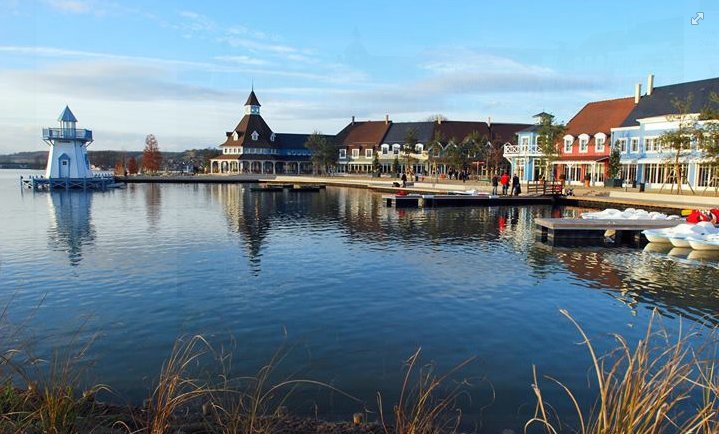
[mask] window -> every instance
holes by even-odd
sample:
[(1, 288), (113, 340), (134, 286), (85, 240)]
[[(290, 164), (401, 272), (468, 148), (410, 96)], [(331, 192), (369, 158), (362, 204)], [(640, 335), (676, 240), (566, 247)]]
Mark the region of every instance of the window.
[(251, 137), (253, 141), (257, 141), (259, 137), (259, 133), (258, 135), (257, 131), (253, 131), (253, 134), (252, 132)]
[(373, 150), (371, 149), (366, 149), (365, 152), (365, 157), (367, 158), (371, 158), (372, 156)]
[(588, 139), (586, 138), (581, 138), (579, 144), (580, 148), (580, 152), (582, 152), (584, 153), (588, 152)]
[(421, 144), (416, 144), (414, 148), (415, 152), (418, 153), (422, 153), (423, 151), (423, 145)]
[(631, 141), (631, 152), (635, 153), (638, 152), (639, 143), (639, 139), (637, 138), (632, 138)]
[(595, 151), (598, 152), (604, 152), (605, 150), (605, 140), (607, 140), (603, 137), (598, 137), (596, 138), (595, 139)]
[(235, 141), (237, 141), (239, 137), (238, 133), (236, 132), (238, 131), (234, 131), (232, 135), (232, 139)]
[(270, 141), (273, 142), (275, 141), (276, 134), (274, 133), (272, 133), (270, 137)]
[(617, 140), (621, 153), (626, 153), (627, 151), (627, 139), (623, 138)]
[(339, 152), (339, 158), (341, 159), (345, 159), (347, 157), (347, 153), (346, 149), (340, 149)]
[(525, 147), (527, 147), (529, 144), (529, 137), (522, 137), (521, 141), (521, 145)]
[(389, 153), (389, 145), (382, 145), (381, 148), (382, 155), (388, 155)]
[(393, 153), (394, 155), (398, 155), (400, 151), (400, 145), (398, 144), (394, 144), (392, 148), (393, 148)]
[(564, 152), (567, 153), (571, 153), (572, 151), (572, 144), (573, 140), (568, 138), (565, 138), (564, 143)]
[(442, 148), (441, 147), (441, 146), (438, 142), (434, 147), (434, 157), (440, 157)]
[(360, 149), (352, 149), (352, 157), (355, 158), (359, 158)]

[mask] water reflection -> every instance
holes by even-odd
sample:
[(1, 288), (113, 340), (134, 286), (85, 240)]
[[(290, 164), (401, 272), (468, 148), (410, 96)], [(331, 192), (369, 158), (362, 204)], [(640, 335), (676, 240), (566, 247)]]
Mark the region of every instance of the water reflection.
[(714, 252), (699, 252), (688, 249), (673, 248), (669, 245), (655, 245), (650, 244), (642, 251), (626, 249), (588, 248), (575, 249), (545, 247), (565, 266), (568, 271), (590, 287), (603, 290), (635, 311), (640, 304), (647, 304), (658, 309), (663, 316), (684, 316), (699, 322), (707, 321), (719, 326), (719, 288), (706, 282), (713, 282), (717, 273), (716, 266), (719, 256)]
[(157, 229), (161, 217), (162, 195), (162, 189), (161, 185), (153, 183), (144, 185), (144, 192), (146, 213), (148, 224), (152, 229)]
[(48, 232), (48, 242), (50, 250), (67, 252), (69, 261), (72, 266), (77, 266), (81, 262), (83, 247), (94, 243), (95, 237), (95, 229), (91, 221), (91, 215), (92, 193), (85, 191), (54, 191), (48, 194), (50, 211), (50, 226)]

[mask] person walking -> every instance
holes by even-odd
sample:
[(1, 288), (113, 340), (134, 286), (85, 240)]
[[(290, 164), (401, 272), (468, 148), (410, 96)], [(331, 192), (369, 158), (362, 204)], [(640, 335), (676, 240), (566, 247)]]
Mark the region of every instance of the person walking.
[(495, 172), (491, 180), (492, 190), (492, 195), (497, 195), (498, 193), (499, 178)]
[(506, 195), (508, 194), (508, 190), (510, 179), (510, 178), (507, 172), (504, 172), (500, 178), (500, 183), (502, 186), (502, 195)]
[(402, 183), (402, 187), (406, 189), (407, 177), (406, 173), (403, 173), (401, 177)]
[(520, 194), (521, 190), (520, 184), (520, 180), (516, 173), (513, 177), (512, 180), (512, 193), (514, 196), (518, 196)]

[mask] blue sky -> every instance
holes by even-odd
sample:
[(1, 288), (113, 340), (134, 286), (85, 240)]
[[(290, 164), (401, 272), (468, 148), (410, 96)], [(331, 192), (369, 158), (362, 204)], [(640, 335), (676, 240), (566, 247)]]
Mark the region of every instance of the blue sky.
[[(719, 76), (719, 3), (712, 1), (559, 1), (555, 2), (413, 1), (204, 1), (0, 0), (0, 126), (6, 134), (0, 141), (0, 153), (46, 149), (39, 136), (42, 126), (53, 126), (65, 103), (70, 105), (83, 126), (95, 130), (94, 149), (140, 150), (146, 134), (154, 133), (164, 151), (218, 145), (242, 117), (244, 103), (253, 81), (266, 120), (276, 132), (338, 132), (354, 114), (359, 119), (421, 120), (438, 112), (454, 120), (484, 120), (491, 117), (494, 122), (531, 122), (531, 115), (544, 110), (567, 122), (587, 101), (630, 96), (636, 82), (646, 83), (647, 73), (655, 73), (656, 86)], [(706, 18), (694, 27), (689, 19), (700, 10)]]

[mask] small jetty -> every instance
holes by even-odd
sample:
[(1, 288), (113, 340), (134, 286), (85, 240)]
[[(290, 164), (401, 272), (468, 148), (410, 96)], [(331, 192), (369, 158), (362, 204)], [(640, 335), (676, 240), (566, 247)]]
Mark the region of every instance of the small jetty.
[(255, 192), (283, 192), (285, 188), (283, 186), (277, 185), (278, 186), (270, 185), (265, 185), (263, 186), (256, 187), (252, 187), (251, 186), (250, 191)]
[(21, 186), (36, 191), (63, 190), (73, 190), (77, 189), (88, 190), (98, 190), (103, 191), (117, 186), (114, 176), (110, 174), (97, 174), (90, 178), (47, 178), (40, 176), (20, 177)]
[(536, 235), (539, 241), (546, 242), (553, 245), (562, 244), (568, 245), (577, 244), (605, 244), (607, 239), (616, 244), (626, 244), (639, 245), (646, 244), (647, 240), (641, 232), (647, 229), (657, 229), (673, 227), (685, 221), (680, 219), (672, 220), (639, 220), (617, 219), (589, 219), (567, 218), (535, 218)]
[(282, 192), (285, 190), (292, 192), (318, 192), (321, 190), (326, 188), (326, 185), (298, 184), (276, 183), (265, 183), (257, 187), (251, 187), (250, 190), (254, 192)]
[(537, 196), (501, 196), (479, 195), (445, 194), (413, 194), (403, 195), (384, 195), (382, 198), (387, 207), (406, 208), (460, 207), (469, 206), (476, 206), (480, 207), (493, 206), (532, 205), (549, 205), (553, 204), (553, 198), (548, 196), (543, 197)]

